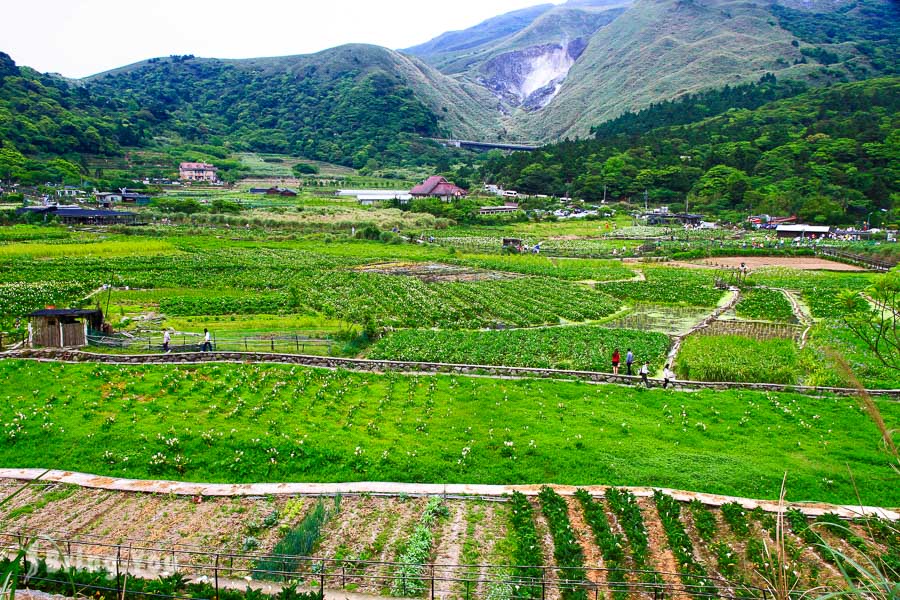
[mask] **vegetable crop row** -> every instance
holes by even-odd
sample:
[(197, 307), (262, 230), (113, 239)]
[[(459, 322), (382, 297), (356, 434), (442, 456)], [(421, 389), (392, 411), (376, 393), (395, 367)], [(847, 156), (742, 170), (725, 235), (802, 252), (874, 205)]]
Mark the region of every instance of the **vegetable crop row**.
[(584, 567), (584, 552), (576, 537), (568, 515), (568, 506), (565, 499), (548, 486), (543, 486), (539, 494), (542, 512), (546, 518), (554, 543), (554, 555), (560, 574), (562, 593), (562, 597), (567, 600), (585, 600), (587, 597), (585, 588), (582, 584), (587, 583)]

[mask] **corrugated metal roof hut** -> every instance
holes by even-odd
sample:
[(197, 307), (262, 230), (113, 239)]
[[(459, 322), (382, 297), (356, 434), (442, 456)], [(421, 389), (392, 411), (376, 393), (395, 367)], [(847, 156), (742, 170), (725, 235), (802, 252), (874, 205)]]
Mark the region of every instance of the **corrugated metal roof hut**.
[(29, 345), (33, 347), (65, 348), (70, 347), (82, 347), (87, 345), (88, 329), (100, 330), (103, 322), (103, 314), (101, 309), (63, 309), (49, 308), (32, 312), (28, 316), (30, 320), (29, 329)]

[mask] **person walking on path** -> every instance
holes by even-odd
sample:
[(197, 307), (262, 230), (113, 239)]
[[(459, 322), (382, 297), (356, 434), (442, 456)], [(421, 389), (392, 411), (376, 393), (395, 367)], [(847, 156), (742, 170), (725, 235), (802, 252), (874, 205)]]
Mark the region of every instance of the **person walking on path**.
[(642, 381), (648, 389), (650, 386), (648, 378), (649, 372), (649, 366), (647, 361), (644, 361), (640, 369), (639, 373)]
[(170, 337), (170, 333), (167, 329), (164, 333), (163, 338), (163, 343), (162, 347), (164, 352), (167, 353), (169, 352)]
[(667, 364), (664, 369), (663, 374), (664, 383), (663, 384), (663, 388), (666, 389), (670, 383), (674, 383), (675, 375), (673, 371), (671, 370), (670, 365)]
[(212, 347), (211, 340), (211, 336), (208, 329), (204, 328), (204, 342), (202, 347), (202, 351), (207, 351), (205, 352), (211, 351)]
[(618, 375), (618, 371), (620, 362), (620, 353), (617, 347), (612, 354), (612, 366), (614, 375)]
[(634, 361), (634, 356), (632, 351), (629, 347), (626, 354), (626, 370), (627, 368), (626, 374), (629, 376), (633, 376), (632, 366)]

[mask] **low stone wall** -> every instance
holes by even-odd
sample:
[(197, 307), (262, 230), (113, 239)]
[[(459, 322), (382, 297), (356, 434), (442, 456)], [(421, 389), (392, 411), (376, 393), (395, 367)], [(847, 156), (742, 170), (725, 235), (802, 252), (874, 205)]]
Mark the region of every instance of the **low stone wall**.
[[(115, 364), (194, 364), (212, 362), (287, 364), (321, 368), (374, 372), (449, 373), (472, 376), (574, 380), (603, 384), (640, 385), (640, 377), (599, 372), (520, 367), (358, 359), (305, 355), (250, 352), (203, 352), (172, 354), (117, 355), (92, 353), (75, 350), (29, 349), (15, 352), (0, 353), (0, 357), (68, 362), (89, 362)], [(683, 390), (709, 389), (716, 390), (741, 389), (761, 391), (791, 392), (815, 395), (831, 394), (852, 396), (858, 394), (858, 390), (848, 388), (796, 386), (762, 383), (679, 381), (674, 382), (674, 389)], [(870, 395), (900, 400), (900, 390), (867, 390)], [(662, 379), (650, 379), (651, 387), (662, 387)]]

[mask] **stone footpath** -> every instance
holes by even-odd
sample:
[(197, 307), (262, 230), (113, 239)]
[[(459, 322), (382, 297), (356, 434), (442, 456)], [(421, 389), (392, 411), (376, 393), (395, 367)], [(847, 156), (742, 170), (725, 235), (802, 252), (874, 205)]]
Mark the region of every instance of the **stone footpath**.
[[(46, 481), (64, 483), (89, 488), (123, 492), (134, 492), (188, 496), (238, 496), (367, 494), (389, 496), (445, 496), (499, 497), (517, 491), (529, 496), (537, 496), (542, 485), (425, 484), (386, 482), (304, 483), (213, 484), (155, 480), (121, 479), (60, 470), (24, 469), (2, 468), (0, 472), (0, 479), (13, 479), (23, 481)], [(638, 497), (651, 497), (657, 488), (680, 501), (688, 502), (695, 499), (709, 506), (720, 506), (734, 501), (749, 510), (759, 507), (768, 512), (780, 512), (779, 502), (661, 488), (616, 486), (630, 491)], [(826, 513), (834, 513), (844, 518), (852, 518), (873, 515), (894, 521), (900, 519), (900, 512), (880, 507), (840, 505), (810, 502), (791, 502), (785, 504), (785, 508), (796, 508), (809, 517), (816, 517)], [(610, 486), (574, 486), (547, 484), (562, 496), (573, 496), (577, 489), (584, 489), (596, 497), (602, 497)]]
[[(152, 364), (164, 364), (189, 365), (205, 363), (258, 363), (287, 364), (321, 368), (371, 372), (434, 373), (448, 373), (469, 376), (481, 376), (511, 378), (538, 378), (581, 381), (598, 384), (640, 385), (639, 376), (616, 375), (601, 372), (518, 367), (343, 358), (306, 355), (251, 352), (206, 352), (167, 354), (118, 355), (93, 353), (76, 350), (25, 349), (0, 353), (0, 358), (12, 358), (74, 363), (88, 362), (123, 365)], [(761, 383), (701, 382), (676, 380), (673, 389), (691, 391), (701, 389), (721, 390), (738, 389), (777, 392), (790, 392), (814, 395), (831, 394), (849, 396), (859, 395), (859, 391), (851, 388), (800, 386)], [(870, 395), (900, 401), (900, 389), (886, 390), (872, 389), (866, 391)], [(652, 387), (662, 387), (662, 379), (650, 379)]]

